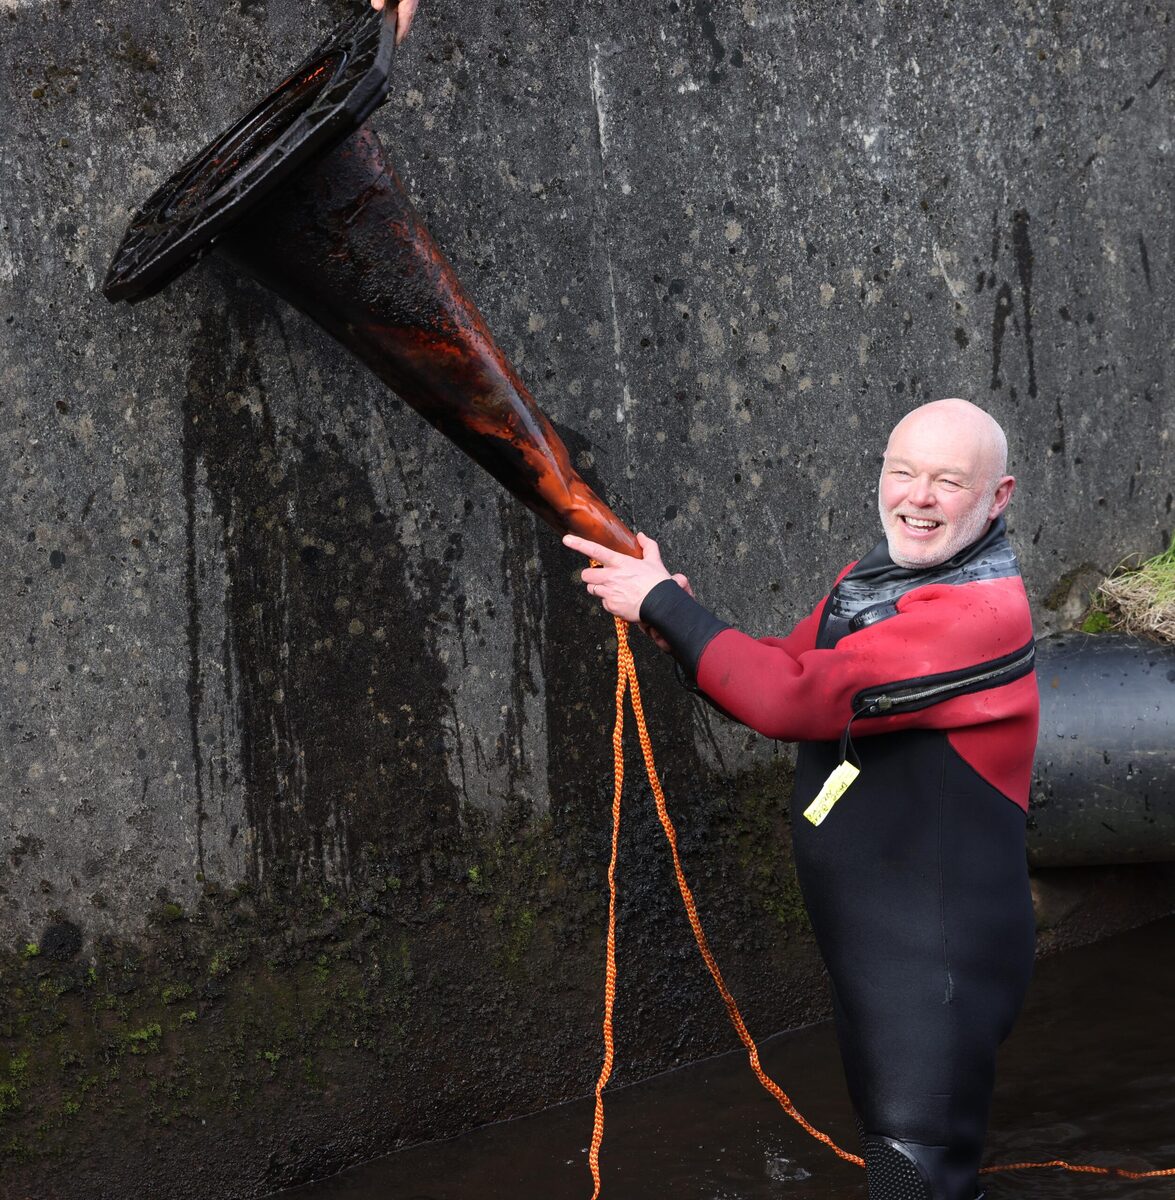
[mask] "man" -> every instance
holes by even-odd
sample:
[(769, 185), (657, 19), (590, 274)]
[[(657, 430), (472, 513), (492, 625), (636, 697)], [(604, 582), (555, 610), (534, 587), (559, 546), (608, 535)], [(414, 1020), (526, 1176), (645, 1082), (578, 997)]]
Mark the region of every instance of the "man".
[(1038, 714), (1029, 605), (1002, 519), (1016, 482), (1006, 471), (1006, 439), (994, 419), (967, 401), (949, 398), (914, 409), (893, 429), (885, 453), (877, 497), (886, 539), (839, 575), (830, 594), (785, 638), (753, 639), (718, 620), (694, 600), (684, 576), (669, 576), (655, 542), (638, 534), (645, 556), (639, 561), (569, 535), (564, 543), (604, 564), (583, 571), (583, 579), (609, 612), (654, 630), (707, 699), (734, 718), (772, 737), (800, 742), (791, 816), (797, 873), (831, 983), (838, 1040), (864, 1147), (871, 1200), (974, 1200), (992, 1090), (995, 1053), (1019, 1010), (1032, 968), (1034, 927), (1023, 839)]

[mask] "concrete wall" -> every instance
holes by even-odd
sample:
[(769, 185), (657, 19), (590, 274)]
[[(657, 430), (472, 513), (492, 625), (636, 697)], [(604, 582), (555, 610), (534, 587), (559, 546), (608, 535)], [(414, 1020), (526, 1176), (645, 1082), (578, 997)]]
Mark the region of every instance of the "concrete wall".
[[(5, 106), (1, 240), (0, 537), (9, 580), (0, 624), (3, 775), (0, 781), (0, 1146), (7, 1185), (42, 1197), (122, 1195), (132, 1179), (156, 1196), (254, 1195), (392, 1147), (586, 1092), (594, 1079), (610, 775), (611, 627), (575, 588), (573, 556), (307, 320), (213, 260), (135, 310), (109, 306), (99, 284), (134, 204), (289, 69), (349, 8), (336, 0), (165, 6), (2, 0)], [(1010, 521), (1043, 633), (1079, 613), (1088, 584), (1128, 552), (1156, 553), (1172, 535), (1170, 5), (803, 3), (463, 4), (425, 0), (387, 106), (373, 119), (429, 225), (587, 475), (722, 615), (759, 634), (784, 629), (818, 599), (836, 569), (877, 540), (873, 479), (887, 429), (911, 404), (949, 394), (973, 397), (1005, 423), (1020, 487)], [(723, 723), (677, 690), (666, 663), (641, 647), (655, 739), (713, 940), (758, 1032), (823, 1013), (816, 962), (784, 848), (789, 752)], [(680, 916), (645, 790), (632, 786), (623, 862), (621, 1081), (732, 1044)], [(1127, 920), (1172, 906), (1167, 874), (1131, 886)]]

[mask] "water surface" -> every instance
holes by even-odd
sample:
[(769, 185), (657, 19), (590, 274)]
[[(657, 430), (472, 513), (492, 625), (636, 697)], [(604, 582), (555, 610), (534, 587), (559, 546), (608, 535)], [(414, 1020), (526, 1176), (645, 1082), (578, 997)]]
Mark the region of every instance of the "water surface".
[[(1175, 1166), (1175, 922), (1175, 917), (1039, 963), (1025, 1009), (1001, 1055), (986, 1161), (1054, 1158), (1139, 1169)], [(839, 1160), (787, 1118), (753, 1077), (740, 1050), (607, 1094), (607, 1125), (602, 1157), (605, 1200), (865, 1200), (864, 1172)], [(587, 1200), (591, 1193), (586, 1150), (593, 1117), (589, 1098), (437, 1143), (401, 1151), (318, 1183), (280, 1193), (283, 1200)], [(811, 1121), (854, 1152), (857, 1147), (831, 1025), (827, 1023), (771, 1038), (762, 1048), (763, 1064)], [(989, 1200), (1017, 1197), (1118, 1200), (1175, 1197), (1175, 1178), (1127, 1182), (1049, 1170), (986, 1177)], [(716, 993), (698, 1001), (720, 1004)]]

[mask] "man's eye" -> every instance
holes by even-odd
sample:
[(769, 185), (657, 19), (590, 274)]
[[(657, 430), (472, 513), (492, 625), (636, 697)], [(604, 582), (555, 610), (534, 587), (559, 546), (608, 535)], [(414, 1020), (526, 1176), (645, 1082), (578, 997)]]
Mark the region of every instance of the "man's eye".
[(951, 488), (958, 488), (962, 486), (960, 481), (952, 479), (942, 479), (942, 484)]
[(891, 473), (898, 476), (907, 478), (910, 477), (910, 473), (907, 471), (899, 469), (894, 469)]

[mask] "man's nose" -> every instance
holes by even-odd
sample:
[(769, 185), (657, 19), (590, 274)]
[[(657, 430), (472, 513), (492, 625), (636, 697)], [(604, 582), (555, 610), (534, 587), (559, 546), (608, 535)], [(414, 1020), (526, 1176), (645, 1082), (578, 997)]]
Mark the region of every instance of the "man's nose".
[(921, 506), (931, 506), (934, 502), (934, 494), (931, 480), (929, 474), (921, 474), (914, 477), (906, 498), (912, 503)]

